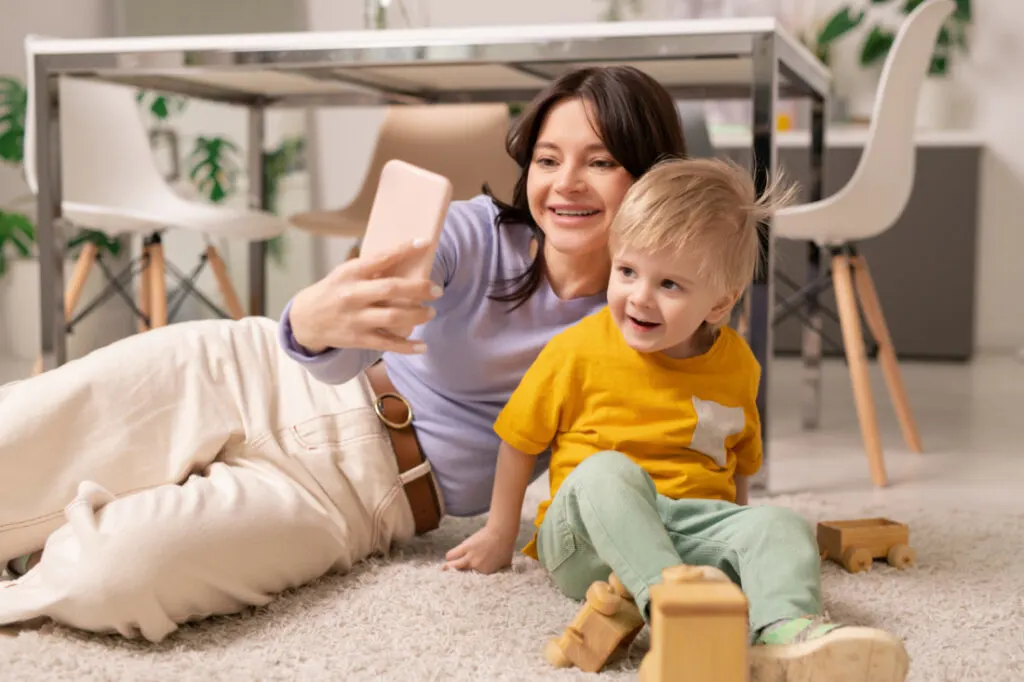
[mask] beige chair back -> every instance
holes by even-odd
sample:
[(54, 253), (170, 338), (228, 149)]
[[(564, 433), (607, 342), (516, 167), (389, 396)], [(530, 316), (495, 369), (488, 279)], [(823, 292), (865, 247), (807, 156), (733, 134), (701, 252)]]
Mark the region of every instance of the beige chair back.
[(363, 235), (376, 192), (378, 180), (384, 164), (391, 159), (399, 159), (445, 176), (453, 183), (453, 200), (468, 199), (481, 193), (483, 184), (487, 184), (498, 198), (509, 202), (519, 171), (518, 166), (507, 154), (505, 145), (509, 122), (509, 114), (506, 104), (479, 104), (401, 105), (389, 109), (382, 124), (375, 148), (362, 186), (350, 204), (342, 209), (304, 212), (289, 219), (297, 227), (317, 234), (359, 238)]

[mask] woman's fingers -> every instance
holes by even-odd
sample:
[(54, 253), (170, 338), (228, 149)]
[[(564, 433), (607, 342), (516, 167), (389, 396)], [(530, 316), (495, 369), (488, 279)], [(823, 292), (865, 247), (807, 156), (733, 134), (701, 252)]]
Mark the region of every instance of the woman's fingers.
[(425, 303), (437, 299), (443, 291), (441, 287), (428, 280), (397, 278), (379, 279), (354, 282), (345, 285), (340, 295), (345, 306), (353, 309), (384, 304), (390, 305), (398, 301), (404, 305)]
[(426, 344), (418, 340), (410, 340), (403, 337), (399, 337), (389, 333), (385, 330), (374, 330), (370, 341), (364, 345), (385, 352), (391, 352), (403, 354), (420, 354), (426, 351)]
[(388, 275), (405, 261), (422, 254), (429, 244), (428, 240), (418, 239), (411, 242), (404, 242), (378, 254), (358, 258), (348, 262), (354, 266), (351, 270), (354, 275), (360, 279), (366, 279), (377, 278)]
[(417, 305), (408, 307), (388, 306), (371, 307), (366, 309), (359, 314), (359, 326), (370, 329), (383, 329), (399, 337), (404, 338), (410, 334), (414, 328), (427, 322), (435, 316), (434, 308)]

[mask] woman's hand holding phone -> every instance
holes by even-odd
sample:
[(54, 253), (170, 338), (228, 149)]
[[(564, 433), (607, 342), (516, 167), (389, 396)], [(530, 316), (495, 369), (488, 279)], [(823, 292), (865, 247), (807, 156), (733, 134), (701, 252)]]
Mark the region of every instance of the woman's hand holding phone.
[(442, 288), (426, 278), (396, 276), (391, 273), (405, 271), (405, 264), (420, 257), (431, 246), (426, 239), (403, 243), (371, 256), (361, 256), (341, 264), (325, 277), (298, 293), (292, 303), (289, 318), (295, 341), (313, 354), (332, 348), (360, 348), (409, 354), (423, 352), (426, 348), (421, 342), (407, 340), (413, 329), (434, 317), (434, 309), (428, 304), (441, 296)]

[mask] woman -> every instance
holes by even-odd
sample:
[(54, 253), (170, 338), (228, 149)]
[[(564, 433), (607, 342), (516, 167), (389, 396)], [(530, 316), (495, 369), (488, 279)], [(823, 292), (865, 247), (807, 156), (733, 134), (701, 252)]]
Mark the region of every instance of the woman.
[(540, 349), (552, 335), (602, 306), (609, 269), (606, 229), (629, 185), (662, 156), (686, 152), (675, 107), (665, 90), (638, 70), (615, 67), (574, 71), (561, 77), (536, 97), (509, 136), (509, 151), (523, 169), (510, 206), (484, 196), (451, 205), (430, 282), (388, 278), (389, 268), (421, 247), (401, 244), (384, 257), (349, 261), (292, 299), (279, 326), (262, 319), (182, 323), (127, 339), (38, 377), (0, 388), (0, 561), (43, 550), (38, 564), (14, 583), (0, 583), (0, 625), (45, 616), (70, 626), (160, 641), (185, 621), (268, 603), (275, 594), (352, 564), (437, 525), (442, 514), (471, 515), (487, 510), (498, 449), (491, 422)]

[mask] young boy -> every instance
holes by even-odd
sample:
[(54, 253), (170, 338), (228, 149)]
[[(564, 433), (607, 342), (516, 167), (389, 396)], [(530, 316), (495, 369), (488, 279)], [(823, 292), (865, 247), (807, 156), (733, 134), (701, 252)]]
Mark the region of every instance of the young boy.
[(899, 639), (879, 629), (830, 625), (821, 618), (820, 561), (814, 532), (804, 519), (786, 508), (745, 505), (745, 479), (761, 467), (762, 447), (756, 404), (760, 367), (744, 340), (724, 323), (754, 274), (759, 250), (758, 223), (779, 205), (772, 190), (758, 201), (747, 170), (718, 160), (669, 160), (648, 171), (629, 191), (612, 225), (610, 242), (612, 261), (607, 307), (553, 338), (539, 355), (495, 423), (501, 440), (491, 512), (486, 526), (448, 554), (449, 566), (490, 572), (510, 563), (520, 522), (520, 512), (536, 456), (551, 447), (551, 499), (539, 505), (536, 535), (522, 552), (540, 560), (564, 594), (582, 600), (590, 583), (615, 573), (633, 596), (644, 617), (649, 618), (649, 588), (660, 580), (662, 569), (682, 563), (718, 567), (743, 589), (749, 601), (752, 680), (823, 680), (849, 682), (903, 682), (910, 662)]

